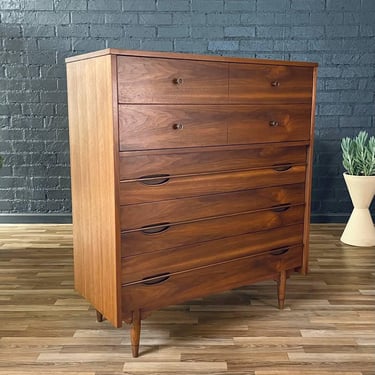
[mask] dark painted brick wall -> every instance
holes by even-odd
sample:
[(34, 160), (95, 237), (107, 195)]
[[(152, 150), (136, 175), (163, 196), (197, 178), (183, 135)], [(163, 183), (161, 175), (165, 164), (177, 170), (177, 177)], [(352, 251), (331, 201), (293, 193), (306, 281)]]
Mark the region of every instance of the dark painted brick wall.
[(374, 93), (375, 89), (375, 0), (369, 0), (0, 0), (0, 35), (1, 43), (0, 62), (0, 153), (6, 157), (4, 167), (0, 172), (0, 213), (69, 213), (71, 209), (67, 119), (65, 57), (107, 47), (201, 53), (291, 60), (316, 61), (320, 64), (318, 85), (313, 200), (312, 208), (315, 220), (342, 220), (352, 209), (343, 181), (339, 144), (341, 137), (355, 134), (361, 129), (366, 129), (374, 135), (375, 119)]

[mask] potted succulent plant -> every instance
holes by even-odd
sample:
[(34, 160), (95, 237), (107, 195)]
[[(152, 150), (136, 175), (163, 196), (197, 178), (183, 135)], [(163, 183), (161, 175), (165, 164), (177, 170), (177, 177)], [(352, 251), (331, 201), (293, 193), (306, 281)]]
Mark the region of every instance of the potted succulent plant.
[(341, 237), (342, 242), (350, 245), (359, 246), (375, 246), (375, 228), (369, 211), (369, 207), (375, 194), (375, 136), (370, 137), (366, 131), (360, 131), (356, 137), (351, 138), (347, 137), (342, 139), (341, 146), (343, 161), (343, 165), (346, 170), (344, 177), (354, 208), (349, 220)]

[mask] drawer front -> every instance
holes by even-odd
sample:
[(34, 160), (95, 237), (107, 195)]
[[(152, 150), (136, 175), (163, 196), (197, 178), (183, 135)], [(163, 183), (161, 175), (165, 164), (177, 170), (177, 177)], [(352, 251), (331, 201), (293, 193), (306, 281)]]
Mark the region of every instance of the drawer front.
[(150, 227), (146, 227), (140, 230), (122, 233), (121, 251), (123, 257), (163, 250), (174, 247), (182, 246), (200, 242), (208, 241), (241, 234), (255, 232), (303, 222), (304, 214), (304, 205), (292, 206), (286, 205), (267, 210), (242, 214), (221, 217), (209, 220), (202, 220), (175, 225), (168, 223), (161, 223)]
[(228, 126), (228, 144), (246, 144), (272, 142), (308, 140), (310, 136), (311, 108), (309, 105), (301, 104), (299, 105), (284, 105), (244, 106), (236, 106), (235, 110), (232, 114), (232, 118)]
[(186, 105), (182, 106), (174, 105), (119, 105), (119, 128), (120, 150), (124, 151), (129, 150), (162, 149), (168, 148), (225, 145), (227, 144), (227, 128), (224, 109), (219, 106), (208, 106)]
[(118, 97), (120, 103), (150, 103), (154, 104), (173, 103), (218, 103), (227, 101), (228, 95), (228, 63), (182, 60), (155, 58), (131, 57), (122, 56), (117, 58), (118, 80)]
[(182, 151), (176, 150), (160, 152), (138, 152), (120, 153), (120, 180), (136, 179), (146, 175), (178, 175), (225, 171), (232, 170), (239, 170), (263, 167), (268, 167), (277, 164), (301, 164), (306, 163), (306, 146), (297, 146), (289, 147), (272, 144), (273, 145), (252, 146), (244, 148), (230, 149), (223, 147), (215, 150), (205, 149), (198, 151)]
[(303, 240), (303, 224), (298, 224), (269, 230), (235, 236), (180, 247), (167, 250), (128, 257), (122, 259), (122, 283), (129, 283), (141, 280), (145, 278), (151, 278), (157, 275), (167, 273), (173, 273), (230, 260), (270, 250), (284, 251), (286, 247), (293, 245), (301, 244)]
[(120, 206), (120, 219), (121, 229), (126, 230), (139, 228), (154, 225), (158, 223), (174, 223), (233, 214), (255, 210), (268, 208), (285, 204), (300, 204), (304, 203), (305, 194), (304, 189), (304, 184), (296, 184), (294, 185), (282, 186), (211, 195), (139, 204), (124, 206)]
[(231, 103), (265, 103), (269, 102), (286, 103), (290, 102), (301, 103), (311, 103), (312, 98), (313, 76), (313, 69), (306, 67), (285, 66), (249, 64), (235, 64), (229, 65), (229, 97)]
[(151, 178), (145, 178), (139, 181), (125, 182), (120, 183), (120, 204), (124, 205), (175, 199), (178, 198), (214, 194), (265, 187), (299, 183), (305, 182), (305, 166), (290, 166), (286, 165), (273, 168), (247, 171), (223, 173), (208, 175), (199, 175), (192, 177), (170, 177), (165, 175)]
[(145, 280), (139, 283), (122, 287), (122, 312), (125, 319), (131, 317), (132, 312), (139, 309), (145, 312), (157, 309), (164, 306), (178, 303), (222, 291), (231, 289), (256, 282), (276, 277), (280, 271), (292, 269), (299, 267), (302, 262), (302, 246), (290, 247), (286, 253), (280, 254), (273, 254), (269, 252), (264, 254), (242, 258), (220, 264), (214, 265), (172, 275), (162, 275), (157, 278)]

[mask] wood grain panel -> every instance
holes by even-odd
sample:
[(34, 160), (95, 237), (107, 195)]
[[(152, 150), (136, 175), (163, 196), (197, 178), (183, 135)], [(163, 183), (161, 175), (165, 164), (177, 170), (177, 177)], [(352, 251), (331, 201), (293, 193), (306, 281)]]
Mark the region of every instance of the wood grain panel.
[(161, 174), (178, 175), (237, 170), (249, 169), (263, 167), (269, 167), (276, 164), (282, 165), (289, 164), (302, 164), (306, 163), (306, 145), (280, 144), (270, 144), (268, 145), (256, 145), (248, 146), (199, 148), (198, 150), (180, 150), (176, 149), (172, 150), (155, 151), (123, 152), (120, 153), (120, 180), (136, 179), (144, 175)]
[(233, 215), (207, 220), (202, 220), (175, 225), (167, 223), (146, 227), (142, 230), (128, 232), (122, 233), (122, 257), (128, 256), (167, 249), (167, 248), (174, 247), (226, 237), (238, 235), (246, 233), (275, 228), (282, 226), (303, 222), (304, 208), (303, 204), (296, 206), (280, 206), (270, 210), (259, 211), (250, 213)]
[(308, 140), (310, 136), (311, 108), (310, 105), (299, 104), (301, 105), (275, 105), (269, 106), (265, 105), (261, 106), (234, 106), (231, 115), (230, 121), (228, 123), (228, 144), (244, 144), (259, 143), (293, 141)]
[(124, 206), (120, 206), (120, 216), (121, 228), (125, 230), (130, 229), (134, 229), (155, 224), (168, 222), (173, 223), (238, 213), (268, 208), (282, 204), (300, 204), (304, 202), (304, 184), (295, 184), (297, 185), (282, 186), (260, 189), (248, 190), (244, 191), (210, 195), (204, 196), (163, 201)]
[(175, 59), (132, 57), (126, 57), (120, 56), (117, 58), (118, 64), (118, 82), (119, 102), (124, 103), (193, 103), (216, 103), (225, 102), (228, 98), (228, 64), (224, 63)]
[(297, 225), (286, 226), (269, 230), (229, 237), (171, 249), (123, 258), (122, 273), (122, 281), (124, 284), (148, 278), (155, 275), (167, 273), (173, 273), (209, 265), (263, 252), (267, 250), (289, 247), (293, 245), (302, 244), (303, 224), (295, 224)]
[(71, 167), (74, 235), (75, 283), (76, 289), (84, 296), (116, 326), (121, 326), (120, 305), (118, 290), (119, 283), (118, 274), (120, 236), (119, 231), (117, 202), (118, 176), (114, 167), (117, 163), (116, 140), (116, 118), (113, 114), (113, 103), (116, 99), (113, 89), (112, 71), (113, 67), (111, 56), (104, 56), (97, 59), (74, 62), (67, 65), (69, 124)]
[(164, 177), (146, 178), (136, 181), (120, 183), (120, 203), (124, 205), (175, 199), (188, 197), (222, 193), (243, 190), (299, 183), (303, 183), (305, 179), (305, 166), (281, 166), (274, 168), (235, 172), (212, 174), (183, 177)]
[(142, 312), (146, 312), (164, 306), (166, 300), (168, 305), (178, 303), (182, 301), (210, 294), (222, 290), (227, 290), (240, 285), (248, 284), (277, 276), (277, 273), (285, 269), (291, 269), (299, 266), (302, 260), (301, 247), (297, 246), (289, 249), (286, 253), (279, 255), (272, 255), (272, 253), (268, 253), (256, 256), (251, 256), (215, 265), (171, 275), (163, 282), (152, 285), (147, 285), (139, 283), (122, 287), (122, 296), (129, 302), (122, 309), (123, 317), (128, 317), (132, 311), (137, 310), (142, 306)]
[(312, 96), (313, 74), (312, 68), (280, 65), (278, 66), (255, 64), (238, 64), (234, 63), (229, 65), (229, 97), (231, 103), (265, 103), (269, 102), (286, 103), (311, 103)]
[(154, 105), (120, 105), (119, 110), (119, 124), (120, 150), (124, 151), (129, 150), (136, 150), (159, 149), (181, 147), (189, 147), (223, 145), (227, 145), (227, 135), (226, 112), (225, 108), (220, 106), (164, 105), (166, 106)]

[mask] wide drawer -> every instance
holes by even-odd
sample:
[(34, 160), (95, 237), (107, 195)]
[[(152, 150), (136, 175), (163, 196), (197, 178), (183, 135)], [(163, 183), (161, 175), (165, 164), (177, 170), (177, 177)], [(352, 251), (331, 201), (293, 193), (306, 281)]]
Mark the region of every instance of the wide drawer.
[(288, 146), (277, 144), (270, 144), (268, 145), (238, 146), (235, 148), (221, 147), (207, 148), (197, 150), (144, 151), (134, 152), (124, 152), (120, 153), (120, 180), (136, 179), (146, 175), (178, 175), (248, 169), (263, 167), (268, 167), (277, 164), (282, 165), (289, 164), (293, 165), (306, 163), (306, 146)]
[(246, 257), (219, 264), (213, 265), (175, 274), (166, 274), (153, 278), (144, 280), (135, 284), (124, 286), (122, 288), (122, 308), (123, 318), (127, 319), (131, 317), (133, 311), (139, 310), (146, 312), (170, 305), (230, 289), (268, 279), (276, 278), (280, 271), (285, 270), (291, 270), (301, 266), (302, 260), (302, 246), (296, 246), (290, 247), (288, 251), (284, 253), (276, 252), (269, 252), (259, 255)]
[(204, 146), (223, 145), (227, 145), (227, 129), (225, 108), (220, 106), (176, 105), (119, 105), (119, 131), (120, 151), (133, 150), (158, 149), (182, 147), (191, 147)]
[(137, 181), (128, 181), (120, 183), (120, 204), (124, 205), (175, 199), (195, 196), (216, 194), (235, 191), (290, 184), (302, 183), (305, 179), (305, 165), (293, 166), (286, 165), (272, 168), (246, 171), (241, 171), (182, 177), (169, 177), (168, 175), (156, 176), (149, 176)]
[(226, 215), (279, 206), (283, 204), (299, 204), (304, 203), (305, 197), (304, 184), (295, 184), (293, 185), (272, 187), (235, 192), (194, 197), (147, 203), (123, 206), (120, 207), (120, 219), (121, 229), (126, 230), (139, 228), (165, 222), (174, 223), (199, 219)]
[(274, 229), (234, 236), (166, 250), (133, 256), (122, 259), (122, 283), (128, 283), (137, 281), (157, 275), (165, 273), (173, 273), (221, 262), (274, 249), (272, 250), (284, 251), (286, 247), (303, 243), (303, 224), (295, 224), (297, 225), (286, 226)]
[(122, 257), (131, 256), (144, 253), (153, 252), (175, 247), (213, 240), (221, 238), (270, 229), (303, 222), (304, 216), (304, 205), (293, 206), (287, 205), (282, 205), (272, 209), (234, 215), (226, 216), (208, 220), (202, 220), (180, 224), (160, 223), (134, 231), (126, 232), (122, 233), (121, 249)]
[(228, 144), (244, 144), (274, 142), (308, 140), (310, 136), (311, 113), (311, 109), (310, 105), (301, 104), (297, 105), (282, 105), (244, 106), (234, 106), (235, 109), (231, 115), (231, 119), (228, 123)]
[(211, 62), (157, 58), (129, 57), (122, 56), (117, 58), (118, 82), (118, 99), (120, 103), (199, 103), (218, 103), (227, 101), (228, 95), (228, 64), (219, 62)]
[(269, 102), (282, 103), (294, 102), (297, 103), (311, 103), (312, 98), (313, 76), (313, 69), (306, 67), (301, 67), (277, 65), (245, 64), (234, 63), (229, 65), (229, 98), (231, 103), (265, 103)]

